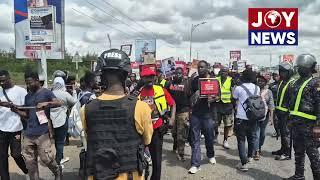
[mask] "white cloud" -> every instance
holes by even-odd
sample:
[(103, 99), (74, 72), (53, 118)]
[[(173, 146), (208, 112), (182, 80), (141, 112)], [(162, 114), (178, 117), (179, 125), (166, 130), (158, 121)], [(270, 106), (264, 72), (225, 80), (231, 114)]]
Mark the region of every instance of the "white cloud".
[[(109, 47), (109, 43), (107, 39), (107, 34), (110, 34), (112, 41), (112, 47), (119, 48), (121, 44), (134, 44), (134, 39), (143, 38), (157, 37), (157, 59), (173, 56), (182, 59), (189, 60), (189, 50), (190, 32), (191, 24), (195, 24), (206, 21), (207, 23), (198, 27), (193, 34), (193, 57), (195, 57), (198, 51), (199, 58), (207, 60), (211, 62), (217, 61), (221, 61), (225, 62), (228, 58), (230, 50), (241, 50), (243, 54), (243, 58), (248, 60), (252, 63), (264, 65), (268, 65), (270, 56), (268, 52), (272, 52), (272, 63), (277, 63), (277, 56), (284, 53), (289, 53), (314, 52), (320, 58), (320, 39), (320, 0), (314, 0), (294, 1), (290, 0), (272, 1), (233, 0), (128, 0), (67, 0), (65, 5), (66, 35), (66, 48), (71, 52), (79, 51), (82, 55), (89, 51), (92, 52), (100, 53)], [(299, 47), (254, 47), (248, 46), (247, 37), (247, 13), (248, 7), (299, 7)], [(3, 0), (0, 4), (0, 39), (0, 48), (8, 49), (14, 46), (13, 21), (13, 2), (10, 0)], [(136, 22), (130, 20), (112, 8), (107, 2), (123, 12)], [(96, 18), (97, 22), (74, 11), (73, 9), (80, 11), (89, 16)], [(86, 2), (90, 2), (103, 10), (99, 10)], [(110, 14), (121, 21), (116, 20), (107, 14)]]
[(0, 32), (11, 33), (13, 30), (14, 25), (13, 22), (14, 22), (13, 17), (13, 10), (12, 10), (10, 5), (6, 4), (0, 4), (0, 23), (1, 21), (0, 28)]

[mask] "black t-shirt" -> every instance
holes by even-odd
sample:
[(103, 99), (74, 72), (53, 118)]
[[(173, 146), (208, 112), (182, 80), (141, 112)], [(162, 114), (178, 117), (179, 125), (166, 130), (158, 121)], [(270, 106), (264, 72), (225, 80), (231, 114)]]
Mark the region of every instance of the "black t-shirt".
[[(208, 99), (206, 98), (200, 98), (194, 106), (193, 106), (192, 110), (192, 114), (193, 114), (200, 117), (213, 117), (213, 112), (216, 112), (216, 103), (211, 103), (209, 108), (208, 101)], [(197, 93), (195, 92), (199, 90), (199, 84), (198, 86), (199, 81), (199, 77), (195, 77), (191, 83), (191, 88), (192, 94)]]
[(177, 113), (180, 113), (189, 112), (190, 107), (189, 98), (189, 92), (188, 81), (185, 79), (180, 82), (176, 82), (174, 81), (168, 82), (168, 84), (167, 88), (169, 92), (173, 98), (175, 100), (176, 104)]

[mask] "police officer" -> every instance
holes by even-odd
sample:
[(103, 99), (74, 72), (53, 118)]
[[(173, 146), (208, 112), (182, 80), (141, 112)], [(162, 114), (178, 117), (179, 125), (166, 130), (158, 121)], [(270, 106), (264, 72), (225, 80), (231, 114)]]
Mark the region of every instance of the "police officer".
[(81, 109), (82, 118), (87, 137), (87, 173), (89, 179), (102, 180), (108, 179), (127, 180), (127, 179), (140, 180), (144, 179), (143, 174), (144, 163), (143, 158), (144, 146), (150, 143), (153, 131), (151, 120), (151, 111), (147, 104), (138, 100), (135, 96), (125, 96), (125, 84), (128, 74), (131, 70), (129, 57), (122, 51), (116, 49), (112, 49), (102, 53), (98, 59), (98, 63), (100, 68), (102, 82), (105, 87), (104, 93), (96, 99), (92, 100)]
[(276, 115), (278, 119), (281, 138), (281, 149), (277, 151), (273, 151), (272, 154), (276, 156), (276, 160), (288, 160), (292, 157), (290, 157), (291, 152), (290, 145), (290, 132), (287, 126), (288, 117), (289, 115), (288, 100), (287, 96), (289, 96), (288, 89), (289, 84), (293, 82), (291, 78), (293, 74), (293, 69), (292, 65), (288, 62), (281, 62), (279, 66), (279, 73), (281, 81), (279, 85), (277, 93), (276, 110)]
[(217, 77), (218, 81), (219, 81), (221, 94), (220, 100), (218, 104), (218, 126), (216, 126), (216, 135), (217, 137), (219, 133), (218, 131), (218, 127), (223, 119), (224, 125), (224, 137), (223, 146), (226, 150), (230, 148), (227, 140), (228, 140), (229, 133), (232, 127), (234, 119), (232, 99), (232, 92), (231, 92), (234, 85), (232, 78), (232, 77), (228, 76), (228, 71), (230, 70), (226, 67), (222, 67), (220, 71), (220, 76)]
[(295, 175), (286, 179), (293, 180), (305, 180), (304, 173), (305, 153), (307, 154), (310, 160), (314, 180), (320, 180), (320, 166), (319, 151), (318, 149), (320, 145), (319, 137), (320, 119), (320, 79), (318, 78), (312, 77), (312, 73), (315, 72), (316, 60), (314, 56), (310, 54), (301, 54), (297, 59), (298, 72), (300, 76), (289, 89), (290, 97), (290, 113), (289, 124), (292, 129), (293, 137), (293, 145), (295, 153)]
[[(274, 104), (276, 104), (277, 93), (280, 82), (280, 77), (278, 73), (272, 73), (272, 79), (275, 81), (269, 85), (269, 88), (272, 92), (274, 100)], [(275, 130), (275, 135), (274, 133), (273, 137), (277, 137), (277, 139), (280, 135), (280, 130), (278, 124), (278, 119), (275, 115), (273, 119), (273, 120), (272, 124), (273, 123)]]

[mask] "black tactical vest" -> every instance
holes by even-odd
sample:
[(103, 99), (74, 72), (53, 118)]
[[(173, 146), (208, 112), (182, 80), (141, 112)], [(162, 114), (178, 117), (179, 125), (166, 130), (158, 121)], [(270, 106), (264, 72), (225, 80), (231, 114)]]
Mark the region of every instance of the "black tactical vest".
[(136, 98), (126, 96), (120, 99), (104, 101), (102, 100), (93, 100), (85, 106), (87, 131), (87, 175), (93, 175), (96, 180), (100, 180), (115, 179), (119, 173), (128, 172), (132, 172), (137, 170), (138, 162), (137, 154), (138, 150), (138, 146), (142, 144), (142, 137), (138, 133), (135, 126), (134, 113), (137, 100)]

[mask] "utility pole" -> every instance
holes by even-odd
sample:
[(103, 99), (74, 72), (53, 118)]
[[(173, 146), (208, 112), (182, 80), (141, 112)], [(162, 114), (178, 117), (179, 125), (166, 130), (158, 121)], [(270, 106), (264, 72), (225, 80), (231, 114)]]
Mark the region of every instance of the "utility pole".
[(192, 24), (191, 28), (190, 37), (190, 62), (192, 62), (192, 44), (193, 32), (198, 26), (206, 23), (207, 22), (203, 22), (195, 25)]

